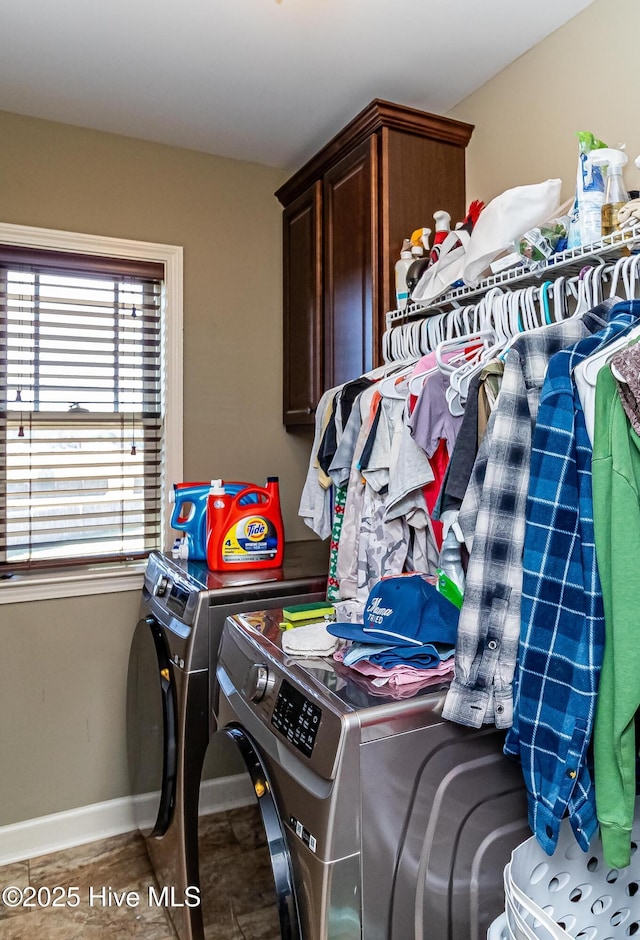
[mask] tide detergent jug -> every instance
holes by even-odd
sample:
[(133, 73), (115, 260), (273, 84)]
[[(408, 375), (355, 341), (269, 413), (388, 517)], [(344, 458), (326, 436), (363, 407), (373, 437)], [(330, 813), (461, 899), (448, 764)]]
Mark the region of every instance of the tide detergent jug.
[(207, 565), (213, 571), (277, 568), (281, 566), (284, 552), (284, 533), (279, 496), (279, 477), (268, 477), (264, 488), (252, 485), (234, 494), (230, 492), (230, 485), (220, 480), (212, 481), (207, 501)]
[[(174, 483), (169, 494), (169, 500), (173, 505), (170, 523), (171, 527), (185, 534), (179, 549), (179, 558), (200, 561), (207, 561), (206, 539), (207, 535), (207, 500), (210, 488), (210, 481), (204, 482), (192, 482)], [(234, 495), (251, 485), (244, 482), (229, 482), (226, 486), (230, 494)]]

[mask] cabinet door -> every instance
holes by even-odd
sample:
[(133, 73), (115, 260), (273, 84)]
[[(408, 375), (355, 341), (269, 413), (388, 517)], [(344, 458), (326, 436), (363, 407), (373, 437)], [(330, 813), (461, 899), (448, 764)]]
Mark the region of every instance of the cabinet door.
[(283, 302), (284, 372), (283, 395), (283, 420), (285, 425), (312, 425), (315, 420), (315, 410), (322, 392), (323, 375), (322, 348), (322, 285), (321, 262), (322, 238), (321, 215), (322, 190), (321, 183), (317, 182), (285, 209), (283, 215), (283, 252), (284, 266)]
[(374, 342), (378, 339), (373, 320), (377, 305), (377, 266), (375, 262), (377, 247), (377, 165), (376, 139), (373, 135), (325, 173), (323, 184), (324, 284), (324, 386), (329, 387), (355, 378), (372, 367), (374, 359)]

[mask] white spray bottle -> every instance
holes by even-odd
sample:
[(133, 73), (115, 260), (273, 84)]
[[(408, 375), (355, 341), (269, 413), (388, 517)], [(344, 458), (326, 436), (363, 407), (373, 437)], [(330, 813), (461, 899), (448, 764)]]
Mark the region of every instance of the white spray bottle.
[(596, 166), (607, 166), (607, 172), (604, 201), (602, 207), (602, 236), (609, 235), (617, 229), (616, 221), (618, 212), (628, 200), (628, 194), (623, 181), (622, 171), (628, 160), (626, 153), (619, 149), (602, 148), (593, 151), (588, 155), (589, 161)]
[(406, 278), (407, 272), (414, 259), (411, 249), (411, 239), (404, 239), (399, 260), (395, 264), (395, 279), (396, 301), (398, 310), (404, 310), (408, 301), (409, 295)]

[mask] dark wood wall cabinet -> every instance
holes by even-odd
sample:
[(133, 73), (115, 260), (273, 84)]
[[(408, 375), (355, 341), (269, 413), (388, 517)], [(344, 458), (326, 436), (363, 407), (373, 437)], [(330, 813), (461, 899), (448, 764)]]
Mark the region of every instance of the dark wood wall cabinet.
[(421, 225), (433, 228), (433, 212), (445, 208), (457, 222), (465, 213), (465, 150), (474, 126), (376, 99), (275, 193), (283, 207), (284, 335), (283, 421), (289, 427), (312, 425), (322, 390), (355, 378), (379, 363), (386, 312), (395, 307), (394, 267), (404, 238)]

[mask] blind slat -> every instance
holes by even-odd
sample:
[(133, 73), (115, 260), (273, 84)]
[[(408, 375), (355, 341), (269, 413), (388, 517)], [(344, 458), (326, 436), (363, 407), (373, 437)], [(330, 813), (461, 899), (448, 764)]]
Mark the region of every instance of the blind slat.
[(91, 275), (120, 276), (149, 279), (153, 281), (162, 281), (164, 274), (164, 264), (132, 259), (123, 259), (68, 252), (50, 251), (19, 246), (0, 245), (0, 264), (7, 267), (26, 265), (42, 270), (54, 270), (72, 275), (89, 272)]

